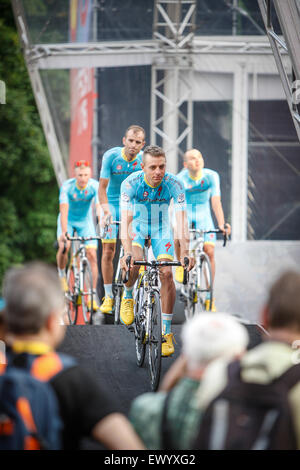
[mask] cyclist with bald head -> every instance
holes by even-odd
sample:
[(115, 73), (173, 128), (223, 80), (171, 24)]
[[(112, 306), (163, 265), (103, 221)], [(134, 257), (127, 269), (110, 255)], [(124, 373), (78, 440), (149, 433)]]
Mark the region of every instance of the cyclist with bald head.
[[(177, 176), (184, 187), (187, 205), (187, 210), (189, 225), (197, 229), (206, 230), (211, 230), (215, 229), (211, 208), (215, 216), (218, 226), (224, 233), (230, 234), (231, 228), (229, 224), (225, 224), (224, 214), (221, 200), (220, 181), (219, 174), (215, 171), (204, 167), (204, 160), (200, 151), (196, 149), (189, 149), (184, 155), (184, 168)], [(212, 280), (215, 276), (215, 251), (216, 233), (205, 234), (204, 252), (206, 252), (210, 260), (212, 271)], [(178, 259), (180, 259), (180, 242), (175, 235), (175, 248)], [(176, 280), (182, 282), (183, 271), (179, 268), (176, 272)], [(206, 302), (206, 309), (209, 309), (210, 300), (209, 293)], [(212, 311), (216, 310), (214, 299), (212, 299)]]

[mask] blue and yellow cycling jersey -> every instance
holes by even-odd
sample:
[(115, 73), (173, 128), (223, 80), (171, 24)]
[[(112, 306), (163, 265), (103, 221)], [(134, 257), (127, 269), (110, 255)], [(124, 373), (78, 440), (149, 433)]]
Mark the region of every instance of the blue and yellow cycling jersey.
[(102, 163), (100, 174), (100, 178), (109, 179), (107, 193), (108, 203), (117, 206), (119, 205), (120, 195), (120, 188), (122, 183), (128, 176), (134, 172), (141, 170), (141, 166), (143, 151), (139, 152), (133, 160), (128, 161), (124, 151), (124, 147), (115, 147), (104, 153)]
[[(98, 189), (99, 183), (94, 179), (90, 178), (86, 186), (82, 189), (77, 186), (76, 179), (72, 178), (65, 181), (62, 185), (60, 191), (59, 202), (60, 204), (65, 203), (69, 205), (68, 214), (68, 224), (67, 231), (71, 236), (76, 229), (78, 236), (87, 237), (96, 237), (96, 233), (92, 209), (92, 202), (98, 203)], [(57, 221), (57, 238), (59, 238), (62, 232), (61, 226), (60, 215), (59, 213)], [(98, 243), (97, 240), (84, 242), (89, 247), (97, 248)]]
[(125, 179), (121, 186), (121, 209), (133, 211), (134, 219), (143, 225), (148, 224), (150, 228), (169, 225), (169, 208), (171, 200), (173, 199), (175, 212), (176, 210), (186, 210), (184, 189), (182, 184), (176, 176), (167, 172), (160, 184), (155, 187), (151, 186), (146, 180), (145, 175), (143, 171), (139, 171)]
[[(177, 176), (184, 186), (185, 192), (189, 224), (194, 224), (196, 228), (206, 230), (214, 229), (214, 223), (212, 218), (210, 202), (211, 197), (221, 195), (220, 188), (220, 180), (217, 172), (206, 168), (203, 168), (201, 175), (196, 180), (192, 177), (187, 169), (183, 169)], [(215, 239), (215, 236), (206, 236), (205, 239)]]
[(133, 244), (143, 247), (144, 239), (151, 235), (151, 242), (154, 255), (156, 259), (165, 258), (173, 259), (174, 251), (174, 247), (172, 230), (169, 218), (169, 209), (171, 201), (173, 199), (175, 212), (186, 210), (184, 189), (182, 184), (174, 174), (166, 173), (160, 184), (155, 187), (151, 186), (147, 181), (143, 171), (139, 171), (125, 179), (121, 186), (121, 210), (132, 211), (133, 215), (132, 232)]
[(98, 202), (98, 191), (99, 183), (94, 178), (90, 178), (86, 186), (82, 189), (77, 186), (76, 178), (72, 178), (65, 181), (62, 185), (60, 191), (59, 200), (59, 204), (66, 203), (69, 205), (68, 215), (68, 219), (75, 221), (80, 221), (84, 219), (90, 215), (91, 211), (92, 202), (94, 199), (97, 204)]

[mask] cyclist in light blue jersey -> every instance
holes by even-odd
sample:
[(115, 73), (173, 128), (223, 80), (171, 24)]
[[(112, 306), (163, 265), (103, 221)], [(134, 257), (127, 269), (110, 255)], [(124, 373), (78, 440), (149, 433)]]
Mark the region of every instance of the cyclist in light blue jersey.
[[(66, 237), (66, 233), (72, 236), (74, 228), (77, 232), (78, 236), (89, 237), (96, 236), (92, 204), (95, 203), (96, 216), (100, 217), (100, 206), (98, 198), (98, 183), (95, 179), (91, 178), (91, 168), (88, 162), (83, 159), (75, 163), (75, 177), (67, 180), (61, 185), (59, 197), (60, 211), (58, 216), (57, 227), (57, 236), (58, 242), (57, 261), (58, 271), (61, 278), (63, 288), (66, 292), (68, 288), (66, 277), (66, 266), (68, 258), (68, 252), (70, 248), (70, 243)], [(86, 242), (87, 256), (90, 262), (93, 276), (93, 288), (95, 292), (98, 278), (97, 255), (97, 240)], [(99, 308), (96, 301), (94, 301), (94, 309)], [(67, 250), (64, 251), (65, 245)]]
[[(132, 173), (141, 170), (142, 152), (145, 142), (145, 132), (143, 128), (136, 125), (132, 125), (127, 129), (123, 138), (123, 147), (115, 147), (104, 153), (100, 175), (99, 188), (99, 200), (101, 205), (102, 213), (100, 225), (103, 227), (109, 218), (115, 221), (120, 221), (119, 207), (121, 183)], [(105, 294), (104, 300), (100, 308), (103, 313), (109, 313), (112, 311), (114, 302), (112, 289), (113, 273), (113, 260), (116, 249), (116, 241), (118, 233), (118, 227), (113, 225), (109, 230), (106, 236), (102, 241), (102, 249), (101, 268), (104, 286)]]
[[(184, 156), (184, 168), (177, 176), (184, 186), (187, 205), (187, 209), (189, 225), (197, 229), (210, 230), (215, 229), (214, 222), (212, 216), (211, 207), (216, 218), (218, 226), (224, 233), (230, 234), (230, 225), (225, 223), (224, 214), (221, 201), (220, 180), (217, 172), (204, 167), (204, 160), (202, 154), (196, 149), (191, 149), (186, 152)], [(215, 259), (214, 250), (216, 238), (216, 234), (205, 234), (205, 238), (204, 249), (209, 257), (212, 269), (212, 277), (214, 280), (215, 274)], [(180, 243), (175, 239), (175, 248), (177, 257), (180, 257)], [(176, 280), (182, 281), (182, 270), (176, 269)], [(212, 304), (212, 310), (216, 311), (213, 299)], [(209, 307), (209, 297), (206, 302), (207, 310)]]
[[(174, 255), (174, 245), (171, 224), (169, 218), (169, 209), (170, 203), (173, 199), (176, 220), (179, 228), (178, 232), (181, 236), (181, 262), (183, 266), (185, 256), (189, 258), (189, 238), (184, 189), (182, 184), (175, 175), (166, 172), (166, 157), (162, 148), (155, 146), (149, 146), (144, 149), (142, 170), (128, 177), (121, 185), (121, 239), (124, 249), (124, 256), (121, 261), (122, 268), (128, 269), (125, 262), (128, 256), (132, 256), (130, 276), (129, 281), (125, 286), (125, 290), (121, 305), (120, 316), (123, 323), (130, 325), (134, 320), (132, 290), (138, 275), (138, 267), (133, 265), (134, 259), (143, 259), (143, 246), (146, 238), (151, 237), (151, 244), (153, 253), (156, 259), (165, 261), (172, 260)], [(162, 356), (169, 356), (174, 352), (173, 337), (171, 330), (171, 324), (176, 295), (175, 285), (173, 279), (172, 268), (165, 266), (160, 271), (162, 308), (163, 332), (166, 341), (162, 345)], [(193, 262), (190, 258), (188, 270), (192, 267)]]

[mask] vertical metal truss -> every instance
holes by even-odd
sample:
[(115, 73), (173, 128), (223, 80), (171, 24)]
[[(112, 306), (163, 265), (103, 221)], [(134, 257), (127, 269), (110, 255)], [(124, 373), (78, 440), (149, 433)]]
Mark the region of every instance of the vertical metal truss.
[[(300, 95), (300, 9), (295, 0), (287, 0), (283, 1), (273, 0), (258, 0), (259, 5), (264, 23), (279, 73), (291, 114), (299, 140), (300, 140), (300, 115), (299, 111)], [(274, 31), (271, 18), (271, 12), (272, 4), (273, 4), (282, 30), (283, 38)], [(291, 61), (291, 74), (289, 75), (285, 68), (284, 68), (281, 51), (287, 52)]]
[(28, 59), (28, 51), (30, 48), (29, 38), (27, 26), (25, 22), (25, 17), (20, 0), (13, 0), (12, 3), (14, 14), (18, 30), (24, 52), (24, 56), (32, 87), (39, 113), (41, 120), (51, 159), (58, 184), (60, 186), (67, 177), (66, 167), (61, 153), (54, 126), (40, 74), (37, 66), (31, 63)]
[(176, 174), (178, 170), (178, 157), (183, 155), (185, 149), (192, 146), (192, 128), (193, 116), (192, 89), (193, 67), (193, 42), (196, 20), (196, 0), (155, 0), (154, 13), (153, 38), (158, 42), (159, 50), (153, 61), (152, 68), (151, 113), (151, 143), (161, 145), (166, 152), (168, 170)]

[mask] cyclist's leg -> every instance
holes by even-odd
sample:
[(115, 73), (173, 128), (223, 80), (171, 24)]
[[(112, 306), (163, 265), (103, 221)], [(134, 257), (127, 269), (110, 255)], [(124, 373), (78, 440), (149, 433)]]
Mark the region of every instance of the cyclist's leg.
[[(162, 319), (162, 331), (165, 340), (162, 345), (162, 356), (168, 356), (174, 353), (173, 336), (171, 329), (174, 308), (176, 297), (176, 290), (173, 278), (172, 267), (162, 267), (160, 270), (160, 275), (161, 287), (160, 291), (161, 295)], [(172, 238), (171, 239), (151, 238), (153, 252), (156, 259), (163, 261), (170, 261), (174, 259), (174, 242)]]
[[(113, 262), (116, 250), (116, 243), (117, 241), (118, 227), (115, 225), (110, 226), (105, 238), (102, 239), (102, 247), (101, 268), (104, 287), (105, 293), (105, 299), (113, 298), (113, 294), (112, 287), (114, 271)], [(118, 207), (111, 204), (109, 204), (109, 208), (112, 215), (112, 221), (119, 221), (119, 211)]]
[[(120, 316), (121, 322), (125, 324), (125, 325), (129, 325), (133, 323), (134, 319), (134, 308), (133, 291), (134, 285), (138, 277), (139, 267), (135, 266), (131, 269), (128, 282), (124, 286), (124, 292), (121, 304), (120, 312)], [(133, 254), (134, 259), (143, 259), (143, 251), (142, 247), (140, 243), (134, 243), (132, 248)]]
[[(56, 256), (57, 266), (59, 276), (61, 279), (62, 286), (64, 291), (68, 291), (68, 287), (66, 279), (66, 269), (68, 258), (68, 254), (71, 244), (68, 240), (66, 245), (62, 242), (59, 239), (62, 233), (60, 219), (60, 213), (57, 222), (57, 232), (58, 248)], [(72, 225), (70, 221), (68, 221), (68, 233), (72, 234), (72, 229), (73, 231)]]
[[(211, 278), (210, 282), (213, 284), (214, 283), (215, 275), (215, 248), (216, 234), (212, 233), (214, 234), (205, 234), (205, 237), (204, 250), (208, 257), (210, 262), (211, 268)], [(214, 301), (215, 300), (210, 298), (210, 293), (207, 293), (206, 304), (206, 309), (209, 310), (210, 302), (212, 303), (211, 308), (212, 311), (216, 311)]]
[[(92, 272), (93, 282), (93, 289), (96, 290), (97, 283), (98, 277), (97, 252), (98, 246), (98, 242), (95, 238), (95, 240), (86, 241), (85, 243), (87, 256), (88, 260), (89, 260)], [(86, 219), (85, 223), (80, 224), (80, 228), (78, 231), (78, 235), (84, 237), (96, 237), (96, 231), (94, 223), (91, 216)]]

